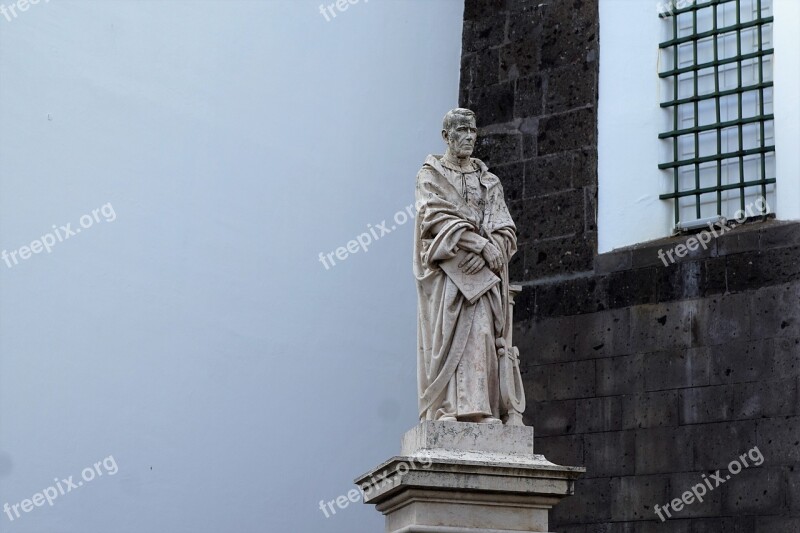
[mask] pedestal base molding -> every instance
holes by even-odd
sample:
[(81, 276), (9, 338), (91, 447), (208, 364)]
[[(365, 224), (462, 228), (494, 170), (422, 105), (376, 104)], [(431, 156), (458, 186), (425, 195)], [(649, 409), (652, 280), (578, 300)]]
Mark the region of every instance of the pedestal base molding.
[(372, 504), (386, 517), (386, 533), (493, 533), (548, 532), (548, 511), (563, 498), (573, 493), (575, 479), (584, 472), (583, 468), (556, 465), (533, 453), (533, 428), (498, 424), (475, 424), (456, 422), (423, 422), (404, 436), (400, 455), (392, 458), (355, 480), (365, 493), (365, 503)]

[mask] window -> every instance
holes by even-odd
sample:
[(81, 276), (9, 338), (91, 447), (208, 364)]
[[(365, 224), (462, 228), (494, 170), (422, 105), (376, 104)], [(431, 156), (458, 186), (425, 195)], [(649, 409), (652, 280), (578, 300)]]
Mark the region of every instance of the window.
[(773, 75), (772, 0), (711, 0), (703, 2), (679, 2), (678, 6), (689, 5), (660, 14), (667, 39), (660, 43), (661, 108), (665, 111), (666, 126), (659, 137), (664, 142), (664, 154), (658, 168), (663, 170), (666, 191), (658, 198), (672, 202), (675, 225), (720, 215), (731, 220), (740, 209), (750, 216), (767, 213), (774, 204), (776, 175), (773, 94)]
[(706, 218), (720, 215), (732, 219), (743, 204), (758, 215), (761, 195), (778, 220), (800, 220), (800, 36), (800, 0), (599, 0), (600, 28), (598, 126), (598, 193), (597, 216), (598, 248), (600, 253), (673, 235), (677, 222), (702, 225)]

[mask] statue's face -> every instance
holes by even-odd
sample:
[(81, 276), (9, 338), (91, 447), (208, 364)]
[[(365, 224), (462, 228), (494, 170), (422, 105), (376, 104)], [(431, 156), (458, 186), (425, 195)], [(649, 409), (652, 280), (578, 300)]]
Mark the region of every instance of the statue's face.
[(443, 131), (443, 136), (448, 145), (451, 154), (461, 158), (471, 156), (474, 150), (477, 137), (477, 129), (474, 117), (464, 117), (455, 123), (455, 126), (448, 131)]

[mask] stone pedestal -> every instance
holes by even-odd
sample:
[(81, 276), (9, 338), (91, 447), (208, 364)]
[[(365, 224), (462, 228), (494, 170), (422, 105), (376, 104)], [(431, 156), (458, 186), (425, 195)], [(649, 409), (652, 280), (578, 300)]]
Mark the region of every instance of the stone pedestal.
[(584, 472), (583, 468), (558, 466), (533, 453), (533, 427), (455, 422), (437, 422), (427, 421), (407, 432), (402, 441), (401, 453), (354, 481), (363, 490), (365, 503), (374, 504), (386, 517), (385, 533), (479, 533), (548, 532), (548, 510), (574, 491), (574, 480)]

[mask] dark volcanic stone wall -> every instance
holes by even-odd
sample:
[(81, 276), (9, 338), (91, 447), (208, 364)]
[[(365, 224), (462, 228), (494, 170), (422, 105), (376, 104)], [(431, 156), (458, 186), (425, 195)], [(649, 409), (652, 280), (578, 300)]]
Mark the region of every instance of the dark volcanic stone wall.
[[(665, 268), (657, 254), (686, 240), (678, 237), (598, 256), (596, 251), (598, 23), (598, 0), (467, 0), (465, 6), (460, 104), (477, 112), (481, 138), (477, 153), (501, 178), (520, 236), (520, 250), (512, 266), (512, 277), (524, 286), (515, 311), (515, 342), (521, 349), (528, 401), (527, 422), (535, 426), (537, 451), (556, 463), (585, 466), (589, 472), (576, 484), (576, 494), (555, 508), (550, 529), (561, 533), (673, 532), (792, 533), (800, 529), (800, 224), (771, 221), (746, 224), (712, 241), (707, 251), (700, 250)], [(745, 470), (661, 524), (652, 507), (665, 505), (715, 471), (758, 445), (765, 463)]]
[(596, 0), (549, 1), (498, 0), (466, 1), (464, 25), (460, 104), (475, 111), (481, 131), (477, 153), (502, 179), (511, 212), (518, 226), (520, 248), (511, 267), (514, 279), (526, 280), (590, 270), (596, 245), (595, 207), (597, 191), (596, 164), (596, 115), (598, 60), (598, 16)]

